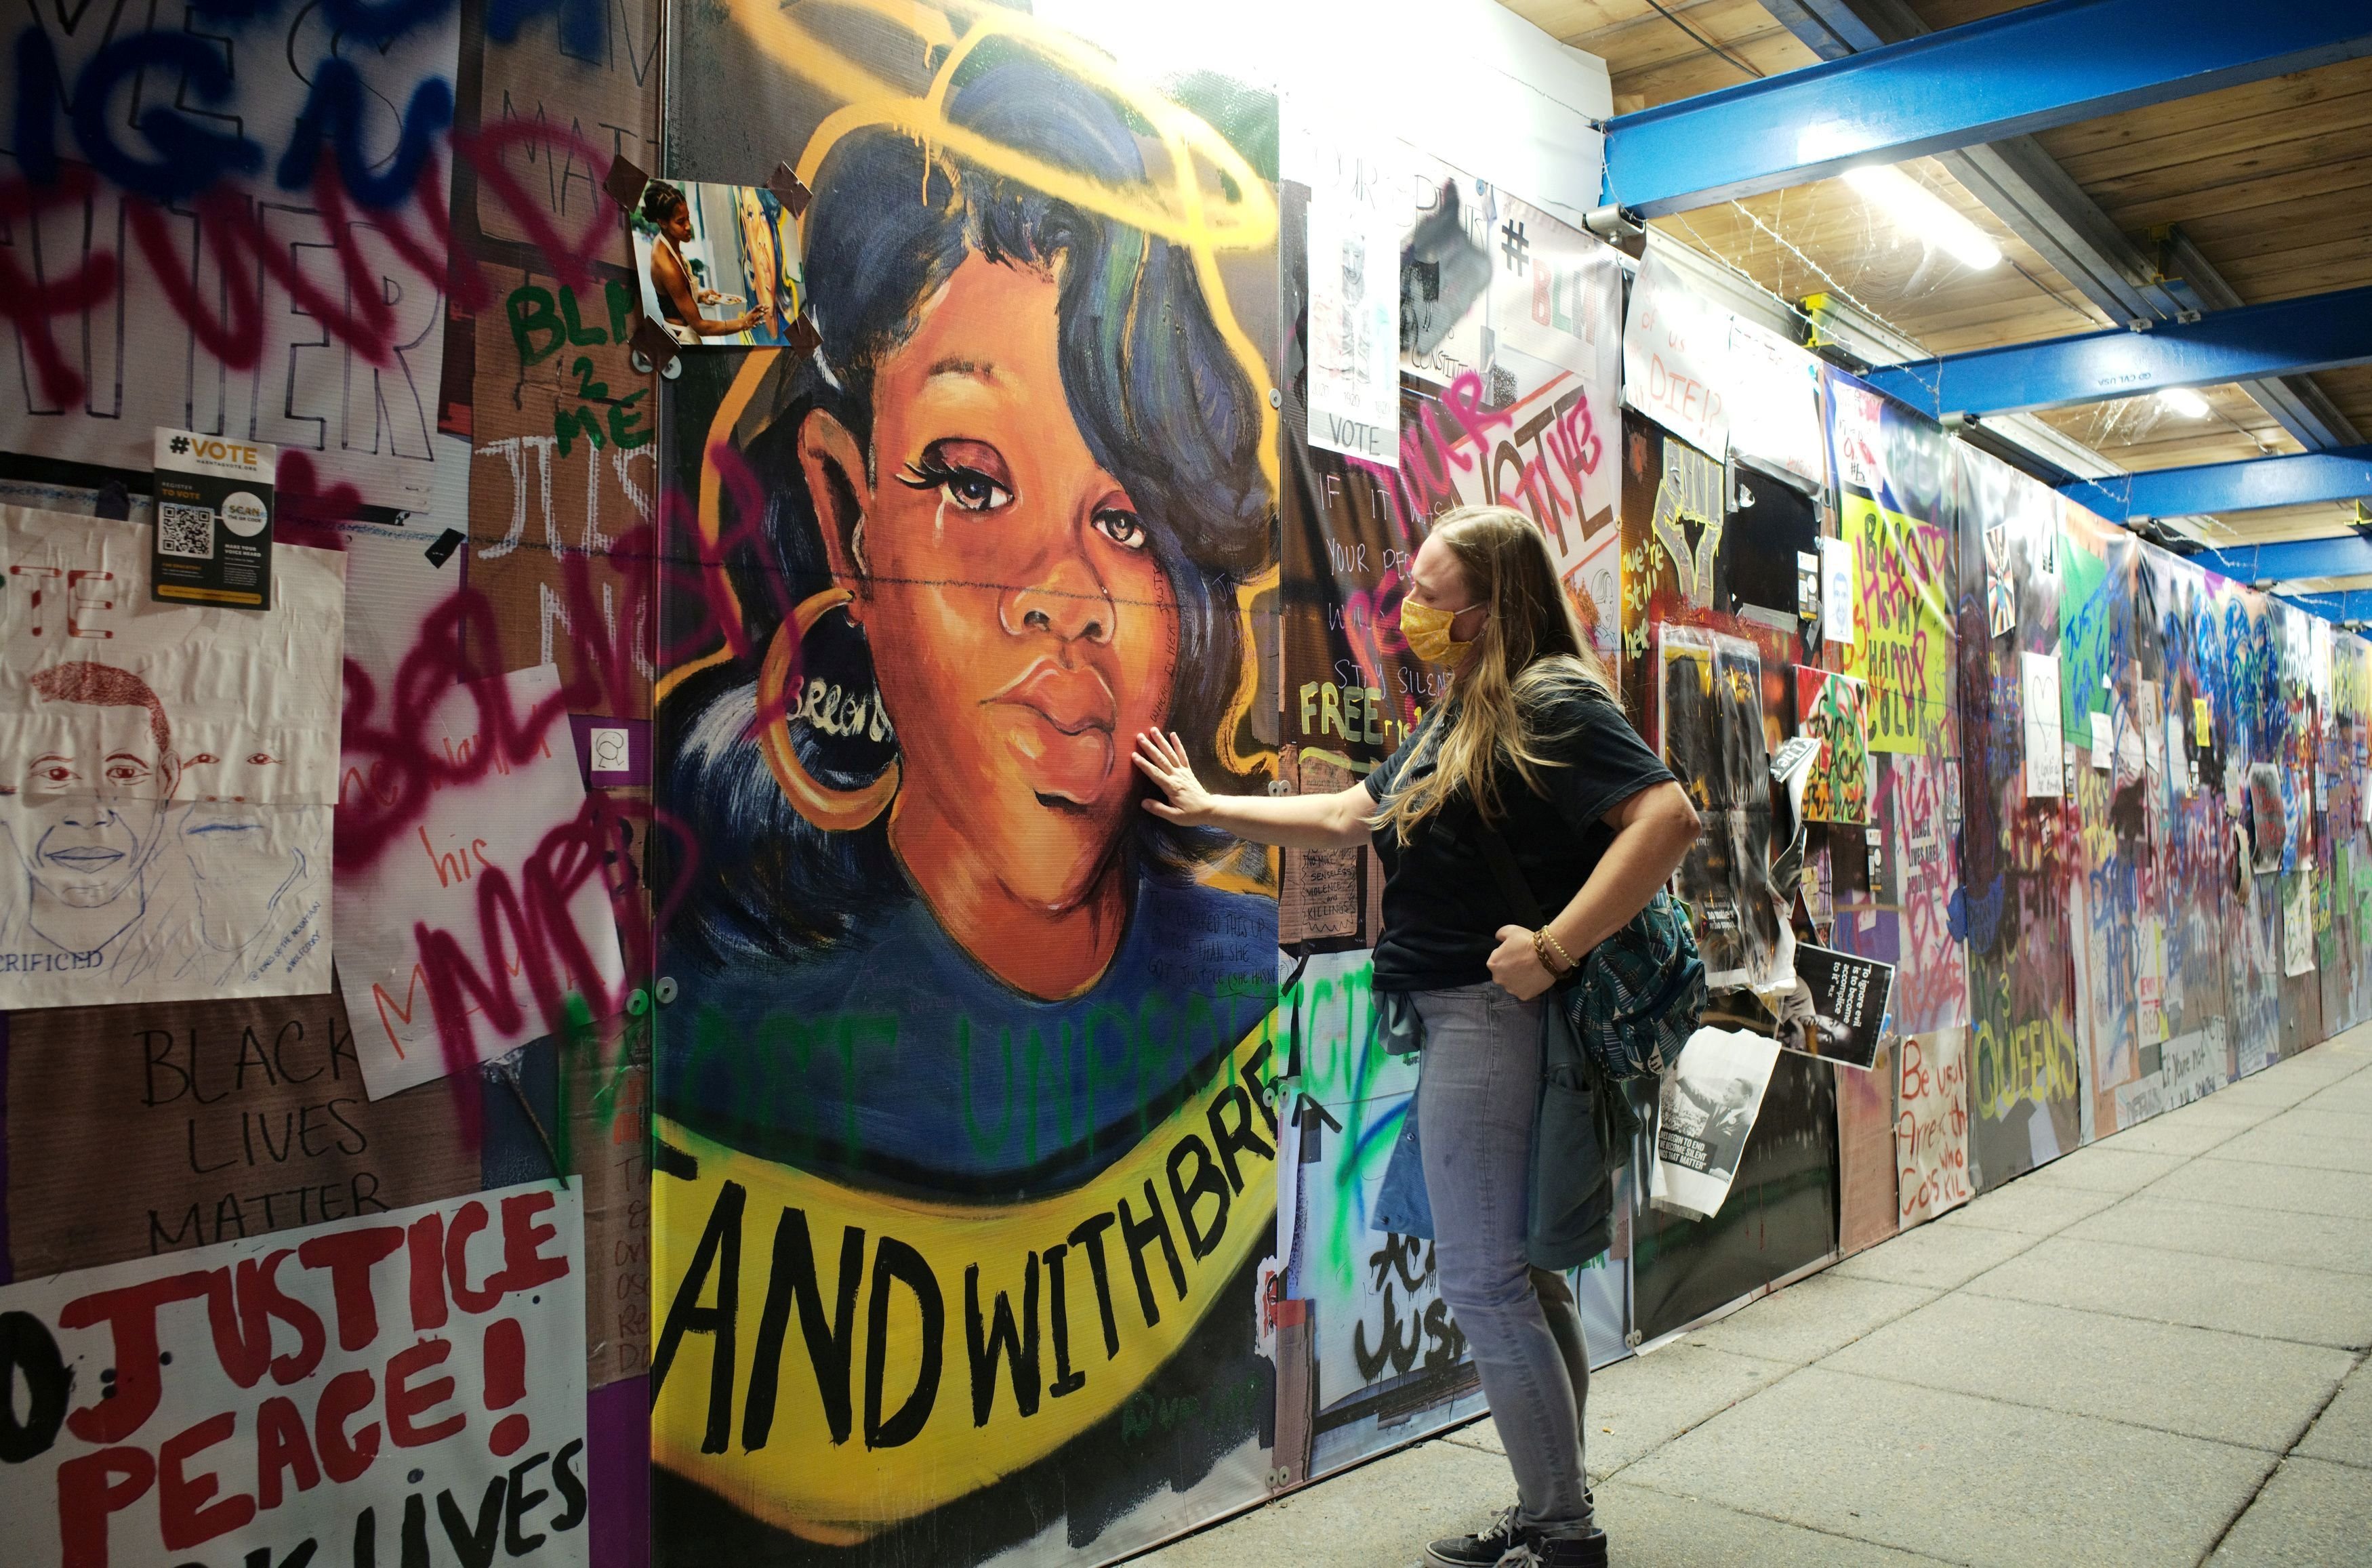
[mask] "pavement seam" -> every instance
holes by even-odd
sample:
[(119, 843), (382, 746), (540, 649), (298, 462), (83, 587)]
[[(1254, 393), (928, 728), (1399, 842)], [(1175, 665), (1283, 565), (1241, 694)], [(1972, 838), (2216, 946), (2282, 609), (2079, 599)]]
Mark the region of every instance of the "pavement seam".
[[(1745, 1518), (1751, 1518), (1895, 1552), (1918, 1561), (1951, 1564), (1955, 1568), (1971, 1568), (1971, 1561), (1939, 1557), (1927, 1552), (1779, 1515), (1766, 1514), (1717, 1500), (1673, 1491), (1646, 1482), (1625, 1481), (1623, 1485), (1668, 1498), (1712, 1508)], [(1603, 1480), (1612, 1481), (1611, 1474)]]
[(1745, 1404), (1780, 1387), (1813, 1364), (1788, 1365), (1786, 1371), (1768, 1383), (1727, 1403), (1672, 1433), (1633, 1458), (1603, 1474), (1600, 1481), (1611, 1481), (1692, 1433), (1704, 1427)]
[[(2184, 1321), (2102, 1307), (2080, 1307), (1996, 1291), (1974, 1293), (1990, 1299), (2016, 1301), (2022, 1304), (2087, 1312), (2129, 1321), (2230, 1334), (2235, 1337), (2348, 1353), (2361, 1353), (2367, 1347), (2355, 1344), (2335, 1344)], [(2366, 1276), (2329, 1271), (2315, 1270), (2337, 1281), (2364, 1281)], [(2173, 1256), (2214, 1258), (2214, 1254), (2169, 1253)], [(2267, 1266), (2305, 1268), (2305, 1265), (2276, 1264)]]
[[(2329, 1397), (2320, 1405), (2287, 1447), (2275, 1447), (2158, 1425), (2145, 1422), (1953, 1387), (1947, 1387), (1845, 1367), (1824, 1367), (1820, 1369), (1838, 1376), (1972, 1399), (2012, 1408), (2033, 1410), (2121, 1426), (2282, 1458), (2295, 1451), (2296, 1441), (2302, 1441), (2329, 1402)], [(2331, 1397), (2336, 1398), (2336, 1385)]]
[[(2212, 1559), (2241, 1520), (2253, 1507), (2267, 1487), (2293, 1458), (2315, 1459), (2316, 1456), (2301, 1456), (2296, 1453), (2296, 1443), (2293, 1443), (2258, 1481), (2239, 1508), (2234, 1512), (2197, 1562), (2203, 1565)], [(2298, 1442), (2305, 1441), (2345, 1385), (2348, 1378), (2343, 1377), (2339, 1385), (2316, 1411), (2300, 1434)], [(2366, 1353), (2359, 1351), (2350, 1376), (2363, 1365)]]

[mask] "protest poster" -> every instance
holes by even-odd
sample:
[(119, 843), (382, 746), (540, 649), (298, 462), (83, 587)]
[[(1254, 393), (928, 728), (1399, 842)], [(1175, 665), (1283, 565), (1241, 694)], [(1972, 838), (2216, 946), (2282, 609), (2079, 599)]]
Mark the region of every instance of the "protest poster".
[(1866, 1071), (1874, 1066), (1882, 1046), (1890, 1009), (1894, 966), (1799, 942), (1795, 948), (1796, 973), (1812, 993), (1813, 1017), (1800, 1032), (1792, 1032), (1782, 1040), (1786, 1047)]
[(1780, 1051), (1776, 1040), (1745, 1031), (1703, 1028), (1691, 1037), (1678, 1061), (1662, 1078), (1656, 1134), (1656, 1158), (1651, 1168), (1651, 1202), (1658, 1209), (1701, 1219), (1714, 1218), (1726, 1202)]
[(331, 983), (330, 808), (335, 798), (341, 690), (338, 662), (344, 612), (343, 562), (337, 552), (275, 543), (273, 610), (260, 614), (220, 606), (156, 602), (149, 594), (149, 528), (132, 523), (6, 505), (0, 515), (0, 1008), (317, 993)]
[(500, 1541), (506, 1561), (564, 1568), (587, 1562), (582, 1225), (575, 1183), (537, 1183), (0, 1287), (0, 1326), (14, 1401), (0, 1490), (12, 1561), (75, 1568), (182, 1568), (236, 1563), (490, 1563)]
[(194, 432), (159, 428), (155, 435), (153, 485), (156, 517), (150, 568), (150, 597), (162, 601), (215, 604), (264, 611), (272, 602), (270, 576), (276, 448), (269, 444), (224, 440)]
[(1800, 809), (1805, 821), (1858, 825), (1867, 820), (1870, 742), (1866, 718), (1866, 688), (1860, 679), (1800, 665), (1795, 670), (1799, 731), (1820, 743), (1820, 750), (1808, 779)]
[[(531, 717), (554, 711), (562, 691), (556, 667), (543, 665), (453, 687), (428, 716), (424, 745), (429, 753), (468, 765), (463, 779), (435, 791), (419, 819), (378, 856), (338, 879), (339, 982), (344, 991), (365, 1079), (375, 1099), (556, 1032), (541, 1004), (572, 991), (589, 999), (596, 1017), (610, 1016), (624, 971), (601, 846), (593, 842), (582, 773), (566, 731)], [(356, 770), (343, 781), (348, 792), (375, 792), (381, 786)], [(429, 963), (423, 935), (445, 952), (447, 963)]]

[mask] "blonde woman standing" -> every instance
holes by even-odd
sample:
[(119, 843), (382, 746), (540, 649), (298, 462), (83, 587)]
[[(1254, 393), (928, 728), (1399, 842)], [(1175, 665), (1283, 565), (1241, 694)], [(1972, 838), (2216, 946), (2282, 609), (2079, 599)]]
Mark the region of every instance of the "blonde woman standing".
[[(1578, 1311), (1562, 1276), (1529, 1267), (1525, 1249), (1531, 1143), (1541, 1075), (1543, 995), (1598, 944), (1627, 923), (1672, 874), (1699, 831), (1698, 817), (1683, 791), (1626, 721), (1562, 593), (1541, 534), (1521, 513), (1497, 506), (1464, 508), (1440, 518), (1414, 557), (1400, 621), (1412, 652), (1451, 671), (1449, 692), (1395, 754), (1360, 784), (1337, 794), (1292, 797), (1214, 796), (1200, 784), (1175, 736), (1139, 734), (1134, 761), (1162, 793), (1143, 805), (1169, 821), (1217, 827), (1259, 842), (1334, 849), (1374, 840), (1388, 871), (1373, 969), (1377, 991), (1409, 993), (1424, 1034), (1418, 1134), (1434, 1223), (1440, 1293), (1467, 1340), (1517, 1481), (1519, 1501), (1478, 1534), (1433, 1542), (1427, 1559), (1444, 1568), (1517, 1562), (1592, 1566), (1607, 1562), (1606, 1536), (1593, 1522), (1580, 1436), (1588, 1371)], [(1542, 908), (1558, 910), (1538, 931), (1512, 923), (1481, 844), (1484, 821), (1505, 841)]]

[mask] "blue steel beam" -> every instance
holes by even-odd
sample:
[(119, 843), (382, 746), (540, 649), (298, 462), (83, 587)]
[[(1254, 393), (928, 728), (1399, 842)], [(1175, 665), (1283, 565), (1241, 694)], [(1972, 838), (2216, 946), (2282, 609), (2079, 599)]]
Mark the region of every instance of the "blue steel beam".
[(2191, 558), (2199, 564), (2241, 583), (2289, 582), (2306, 578), (2355, 576), (2372, 574), (2372, 539), (2350, 533), (2333, 538), (2289, 541), (2200, 552)]
[(2372, 621), (2372, 589), (2343, 592), (2304, 594), (2280, 594), (2275, 596), (2320, 617), (2334, 622), (2357, 622)]
[(1889, 162), (2010, 137), (2308, 68), (2372, 52), (2372, 6), (2320, 0), (2047, 0), (1951, 29), (1615, 118), (1606, 131), (1605, 199), (1653, 217), (1830, 177), (1856, 163)]
[(1872, 371), (1865, 377), (1872, 386), (1935, 417), (2029, 412), (2157, 391), (2319, 370), (2372, 360), (2372, 285), (2211, 313), (2195, 321), (2160, 323), (2146, 332), (2115, 329), (1904, 363)]
[(2157, 470), (2099, 480), (2078, 480), (2060, 486), (2062, 494), (2102, 517), (2121, 522), (2138, 517), (2177, 517), (2372, 496), (2372, 444), (2312, 453)]

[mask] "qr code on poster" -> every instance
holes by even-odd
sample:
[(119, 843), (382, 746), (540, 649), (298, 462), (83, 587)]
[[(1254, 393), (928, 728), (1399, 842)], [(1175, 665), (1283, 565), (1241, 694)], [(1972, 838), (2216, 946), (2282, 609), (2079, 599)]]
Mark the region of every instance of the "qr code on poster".
[(159, 552), (164, 555), (198, 560), (212, 559), (215, 552), (215, 515), (212, 508), (165, 503), (158, 506)]

